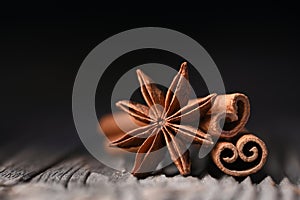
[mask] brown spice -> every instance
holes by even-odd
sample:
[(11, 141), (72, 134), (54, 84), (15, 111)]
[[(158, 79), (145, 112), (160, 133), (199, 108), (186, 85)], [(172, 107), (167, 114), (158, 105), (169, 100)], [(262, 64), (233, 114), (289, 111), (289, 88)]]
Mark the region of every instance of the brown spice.
[(155, 153), (159, 150), (166, 146), (174, 163), (182, 175), (186, 175), (190, 173), (190, 161), (189, 152), (186, 146), (186, 142), (194, 142), (200, 144), (213, 145), (211, 137), (200, 130), (196, 127), (180, 123), (182, 118), (185, 123), (195, 119), (193, 116), (197, 113), (207, 111), (211, 106), (211, 101), (215, 98), (216, 94), (210, 95), (204, 98), (200, 98), (193, 102), (188, 104), (190, 89), (188, 82), (188, 73), (187, 64), (183, 63), (178, 73), (174, 78), (168, 90), (166, 96), (159, 90), (149, 77), (145, 75), (142, 71), (138, 70), (137, 73), (141, 88), (142, 95), (146, 102), (147, 106), (130, 101), (119, 101), (116, 105), (121, 109), (126, 112), (136, 120), (146, 124), (145, 125), (129, 131), (120, 138), (112, 142), (110, 146), (116, 146), (120, 148), (131, 149), (137, 152), (135, 162), (132, 173), (137, 176), (143, 176), (147, 172), (153, 172), (164, 156), (164, 153)]
[(147, 125), (146, 124), (137, 120), (136, 120), (127, 113), (125, 112), (117, 112), (112, 115), (113, 114), (108, 114), (102, 117), (101, 118), (99, 122), (102, 130), (105, 135), (109, 140), (109, 141), (113, 141), (119, 138), (125, 134), (125, 133), (141, 126)]
[[(245, 176), (249, 175), (258, 171), (262, 168), (266, 161), (268, 152), (267, 153), (267, 148), (264, 142), (256, 136), (252, 134), (247, 134), (240, 137), (235, 144), (229, 141), (218, 142), (214, 148), (211, 153), (212, 159), (219, 169), (225, 173), (229, 175), (236, 176)], [(252, 166), (245, 169), (238, 169), (235, 164), (238, 160), (243, 163), (253, 163)], [(221, 154), (227, 150), (231, 152), (231, 156), (225, 156)], [(253, 145), (249, 148), (245, 149), (245, 145)]]
[[(199, 127), (206, 132), (209, 130), (211, 135), (216, 135), (220, 134), (220, 138), (229, 138), (233, 137), (237, 134), (242, 131), (246, 124), (250, 115), (250, 106), (249, 101), (246, 95), (239, 93), (233, 93), (235, 94), (218, 95), (215, 99), (212, 108), (207, 113), (205, 119), (200, 121)], [(222, 128), (221, 125), (223, 120), (224, 124)]]
[[(186, 63), (183, 63), (179, 72), (173, 80), (166, 95), (159, 90), (149, 77), (139, 70), (137, 72), (142, 94), (148, 106), (128, 101), (121, 101), (116, 104), (119, 108), (126, 112), (115, 113), (114, 116), (108, 115), (100, 119), (100, 126), (109, 140), (110, 146), (115, 146), (133, 152), (137, 152), (134, 166), (132, 173), (137, 176), (142, 176), (149, 172), (154, 171), (157, 166), (164, 156), (164, 151), (156, 153), (166, 145), (173, 161), (182, 175), (186, 175), (190, 173), (190, 162), (189, 151), (186, 147), (186, 142), (190, 143), (203, 144), (209, 145), (213, 144), (212, 140), (210, 136), (215, 136), (220, 135), (220, 139), (212, 151), (211, 154), (212, 159), (218, 168), (226, 174), (234, 176), (246, 176), (260, 170), (266, 161), (267, 155), (267, 148), (263, 141), (246, 130), (245, 126), (250, 115), (250, 106), (249, 101), (246, 95), (238, 93), (222, 95), (213, 94), (206, 97), (190, 100), (188, 98), (190, 90), (188, 82), (188, 73)], [(199, 128), (188, 125), (191, 122), (199, 120), (200, 119)], [(222, 154), (227, 151), (231, 151), (231, 155)], [(236, 167), (242, 163), (249, 163), (242, 166)], [(248, 148), (244, 148), (247, 143)], [(249, 145), (254, 145), (249, 149)], [(221, 125), (223, 120), (224, 126)]]
[(100, 119), (99, 124), (101, 129), (99, 131), (105, 135), (107, 139), (108, 140), (104, 140), (104, 144), (103, 145), (108, 153), (113, 154), (111, 155), (116, 155), (124, 153), (124, 150), (132, 152), (137, 152), (136, 148), (131, 148), (120, 150), (122, 149), (116, 148), (111, 148), (110, 143), (125, 135), (126, 133), (127, 132), (144, 125), (146, 124), (137, 120), (136, 120), (127, 113), (120, 111), (122, 112), (117, 112), (113, 114), (114, 115), (110, 114), (105, 115)]

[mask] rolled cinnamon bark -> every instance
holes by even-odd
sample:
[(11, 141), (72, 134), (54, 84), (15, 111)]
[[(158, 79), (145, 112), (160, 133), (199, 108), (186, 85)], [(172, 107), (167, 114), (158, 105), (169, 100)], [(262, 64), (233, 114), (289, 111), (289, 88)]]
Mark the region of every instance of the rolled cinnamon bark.
[(258, 171), (262, 168), (266, 161), (268, 152), (265, 143), (260, 139), (256, 136), (248, 133), (248, 134), (242, 136), (238, 139), (236, 143), (230, 141), (226, 141), (218, 142), (212, 151), (211, 156), (213, 161), (220, 170), (226, 174), (234, 176), (247, 176), (254, 173)]
[(101, 118), (99, 122), (100, 128), (101, 128), (100, 132), (102, 132), (110, 141), (114, 141), (122, 136), (127, 132), (141, 126), (144, 126), (145, 124), (132, 118), (130, 115), (124, 112), (117, 112), (113, 114), (108, 114), (102, 117)]
[(130, 115), (124, 112), (117, 112), (113, 114), (108, 114), (102, 117), (101, 118), (99, 122), (99, 131), (106, 136), (107, 140), (105, 140), (103, 145), (108, 153), (113, 154), (122, 154), (128, 151), (132, 152), (136, 152), (138, 150), (135, 148), (123, 149), (115, 148), (111, 148), (110, 145), (111, 142), (116, 140), (123, 136), (125, 133), (138, 127), (142, 126), (146, 125), (145, 124), (132, 118)]
[(248, 99), (246, 95), (239, 93), (233, 93), (235, 94), (218, 95), (215, 99), (212, 107), (207, 113), (205, 118), (200, 121), (199, 128), (211, 135), (220, 135), (221, 138), (229, 138), (233, 137), (241, 131), (244, 127), (247, 122), (250, 115), (250, 104)]

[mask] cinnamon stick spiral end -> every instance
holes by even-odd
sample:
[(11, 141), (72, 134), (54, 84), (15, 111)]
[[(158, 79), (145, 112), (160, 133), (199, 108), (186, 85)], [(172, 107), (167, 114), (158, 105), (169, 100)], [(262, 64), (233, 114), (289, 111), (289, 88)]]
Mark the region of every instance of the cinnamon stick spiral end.
[(250, 115), (250, 105), (248, 97), (246, 95), (239, 93), (232, 93), (234, 94), (219, 95), (214, 99), (213, 105), (209, 112), (207, 113), (207, 117), (202, 121), (200, 122), (199, 127), (203, 130), (207, 131), (213, 135), (220, 135), (221, 138), (229, 138), (233, 137), (239, 133), (245, 126), (247, 122)]
[(246, 176), (255, 173), (261, 169), (266, 162), (268, 153), (267, 148), (264, 142), (256, 136), (252, 134), (247, 134), (240, 137), (235, 144), (225, 141), (219, 142), (214, 148), (211, 153), (212, 159), (213, 161), (220, 170), (226, 174), (237, 177)]

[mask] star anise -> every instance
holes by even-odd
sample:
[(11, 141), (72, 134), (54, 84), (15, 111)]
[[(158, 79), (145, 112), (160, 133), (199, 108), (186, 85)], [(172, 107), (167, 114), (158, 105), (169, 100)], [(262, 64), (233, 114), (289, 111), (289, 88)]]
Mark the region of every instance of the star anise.
[[(190, 173), (190, 162), (189, 151), (187, 145), (192, 143), (204, 144), (209, 145), (213, 144), (211, 137), (195, 127), (188, 123), (192, 121), (199, 120), (199, 116), (205, 114), (211, 106), (211, 101), (215, 98), (216, 94), (210, 95), (204, 98), (199, 98), (193, 102), (189, 102), (189, 97), (191, 90), (188, 80), (188, 75), (187, 62), (182, 64), (178, 73), (174, 78), (168, 90), (166, 95), (153, 83), (151, 79), (140, 70), (137, 70), (137, 74), (140, 85), (142, 95), (147, 105), (148, 106), (130, 101), (120, 101), (116, 103), (118, 107), (129, 114), (136, 120), (145, 123), (145, 126), (142, 126), (128, 132), (122, 137), (111, 143), (111, 146), (115, 146), (126, 149), (131, 148), (131, 151), (137, 152), (135, 162), (132, 173), (137, 176), (143, 175), (147, 172), (152, 172), (164, 158), (165, 153), (153, 153), (158, 150), (164, 149), (166, 145), (172, 160), (182, 175), (186, 175)], [(198, 115), (197, 119), (194, 118)], [(184, 122), (188, 124), (182, 124)]]

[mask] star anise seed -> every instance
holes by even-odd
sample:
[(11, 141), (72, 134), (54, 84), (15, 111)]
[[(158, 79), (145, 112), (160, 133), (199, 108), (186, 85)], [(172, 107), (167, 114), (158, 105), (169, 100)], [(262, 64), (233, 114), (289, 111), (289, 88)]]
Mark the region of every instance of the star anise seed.
[[(134, 166), (132, 172), (134, 175), (139, 176), (146, 174), (145, 172), (153, 172), (165, 156), (164, 152), (154, 153), (163, 149), (166, 145), (171, 158), (181, 174), (186, 175), (190, 173), (190, 164), (189, 151), (186, 143), (190, 142), (209, 145), (213, 144), (211, 137), (197, 128), (192, 126), (187, 123), (192, 121), (199, 120), (199, 112), (203, 115), (208, 111), (216, 94), (212, 94), (204, 98), (199, 98), (189, 103), (189, 97), (191, 89), (188, 80), (188, 74), (187, 63), (183, 62), (178, 73), (174, 78), (168, 90), (166, 95), (155, 85), (151, 79), (140, 70), (137, 70), (137, 74), (140, 85), (142, 95), (147, 105), (147, 106), (130, 101), (120, 101), (116, 103), (117, 107), (128, 113), (136, 120), (146, 123), (146, 125), (127, 132), (124, 136), (111, 143), (111, 146), (116, 146), (121, 148), (130, 149), (137, 152)], [(183, 122), (187, 124), (182, 124)]]

